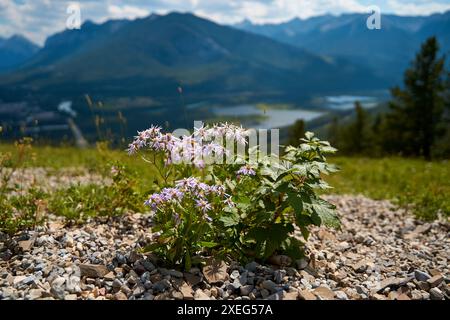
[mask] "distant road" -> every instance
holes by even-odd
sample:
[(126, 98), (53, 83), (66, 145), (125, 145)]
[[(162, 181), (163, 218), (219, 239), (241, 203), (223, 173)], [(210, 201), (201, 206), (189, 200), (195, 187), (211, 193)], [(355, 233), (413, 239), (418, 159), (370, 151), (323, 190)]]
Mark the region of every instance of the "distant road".
[(68, 118), (67, 121), (68, 124), (75, 138), (75, 140), (77, 147), (81, 148), (85, 148), (88, 147), (88, 143), (86, 139), (84, 137), (81, 131), (75, 123), (72, 118)]

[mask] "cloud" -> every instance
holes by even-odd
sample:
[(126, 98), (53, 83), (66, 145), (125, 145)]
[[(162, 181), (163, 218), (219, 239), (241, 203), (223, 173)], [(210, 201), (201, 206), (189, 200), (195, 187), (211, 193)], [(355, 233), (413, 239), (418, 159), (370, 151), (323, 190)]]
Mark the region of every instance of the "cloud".
[(429, 15), (433, 13), (441, 13), (450, 10), (450, 3), (447, 1), (446, 3), (429, 1), (420, 1), (416, 3), (405, 3), (404, 1), (396, 0), (388, 0), (388, 5), (391, 10), (396, 13), (400, 15)]
[(153, 12), (163, 14), (172, 11), (193, 12), (198, 15), (222, 23), (229, 24), (238, 22), (246, 18), (256, 23), (281, 22), (296, 17), (307, 18), (313, 16), (330, 13), (335, 15), (348, 12), (367, 12), (367, 7), (374, 4), (380, 7), (382, 13), (393, 13), (401, 15), (423, 15), (450, 10), (450, 0), (315, 0), (150, 0), (80, 0), (76, 1), (60, 0), (0, 0), (0, 36), (5, 37), (16, 33), (20, 33), (36, 42), (42, 44), (47, 36), (56, 32), (64, 30), (68, 15), (65, 8), (71, 3), (79, 3), (81, 8), (81, 18), (83, 22), (88, 19), (97, 22), (103, 22), (108, 19), (132, 19), (145, 16)]
[(108, 17), (115, 19), (132, 19), (146, 16), (150, 14), (148, 10), (134, 6), (125, 5), (123, 6), (113, 5), (109, 5), (108, 8), (108, 13), (109, 13)]

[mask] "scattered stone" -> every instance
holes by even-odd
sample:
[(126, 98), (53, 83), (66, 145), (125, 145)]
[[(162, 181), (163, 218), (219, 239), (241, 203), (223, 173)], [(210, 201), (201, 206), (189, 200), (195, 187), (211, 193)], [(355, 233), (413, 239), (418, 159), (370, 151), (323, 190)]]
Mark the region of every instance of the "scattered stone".
[(30, 251), (34, 243), (34, 239), (30, 239), (30, 240), (19, 241), (18, 244), (19, 248), (24, 252), (26, 252)]
[(415, 270), (414, 274), (415, 278), (419, 281), (426, 281), (431, 278), (431, 276), (425, 272), (419, 270)]
[(52, 281), (51, 286), (51, 293), (55, 299), (64, 300), (65, 294), (65, 285), (66, 279), (63, 277), (58, 277)]
[(254, 262), (251, 262), (247, 264), (246, 263), (245, 269), (251, 272), (255, 272), (256, 271), (258, 266), (259, 266), (259, 264), (253, 261)]
[(444, 278), (442, 275), (438, 274), (427, 280), (427, 281), (431, 288), (433, 288), (438, 286), (443, 282)]
[(444, 295), (440, 289), (435, 287), (431, 289), (430, 290), (429, 292), (431, 300), (442, 300), (444, 299)]
[(345, 292), (339, 290), (334, 292), (337, 299), (342, 300), (348, 300), (348, 297)]
[(210, 300), (210, 297), (204, 293), (201, 289), (197, 289), (195, 292), (194, 297), (195, 300)]
[(43, 290), (41, 289), (31, 289), (29, 292), (30, 298), (31, 300), (35, 300), (41, 298), (42, 296)]
[(114, 295), (114, 299), (117, 300), (128, 300), (127, 296), (122, 292), (120, 291), (118, 292)]
[(109, 271), (106, 266), (102, 265), (88, 264), (80, 264), (79, 266), (82, 278), (84, 276), (92, 278), (101, 278), (105, 276)]
[(305, 290), (299, 290), (298, 295), (300, 299), (305, 300), (317, 300), (317, 298), (312, 292)]
[(268, 260), (269, 263), (279, 266), (283, 267), (291, 265), (292, 261), (291, 258), (285, 255), (273, 255), (275, 256), (271, 256)]
[(241, 286), (240, 289), (240, 294), (243, 296), (247, 296), (253, 291), (254, 287), (253, 285), (244, 285), (246, 286)]
[(321, 286), (313, 290), (313, 293), (317, 296), (322, 300), (333, 300), (335, 297), (335, 295), (333, 291), (326, 287)]
[(186, 284), (183, 284), (180, 288), (180, 292), (182, 293), (183, 297), (183, 299), (187, 300), (191, 300), (195, 298), (194, 297), (192, 293), (193, 292), (192, 287)]
[(221, 283), (226, 282), (224, 281), (228, 280), (229, 276), (227, 272), (227, 266), (225, 262), (212, 259), (209, 259), (205, 266), (203, 268), (203, 274), (206, 279), (210, 284)]
[(277, 291), (277, 284), (270, 280), (266, 280), (262, 282), (261, 287), (269, 291), (269, 292), (273, 292)]

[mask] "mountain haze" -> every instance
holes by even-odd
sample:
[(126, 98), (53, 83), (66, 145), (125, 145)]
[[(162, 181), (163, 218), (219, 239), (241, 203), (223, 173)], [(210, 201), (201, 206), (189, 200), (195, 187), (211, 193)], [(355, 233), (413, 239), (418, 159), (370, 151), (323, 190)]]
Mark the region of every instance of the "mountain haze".
[(24, 37), (18, 35), (14, 35), (9, 38), (5, 39), (0, 37), (0, 72), (4, 72), (16, 68), (29, 59), (39, 50), (39, 47)]
[(421, 16), (413, 17), (382, 14), (381, 19), (381, 30), (370, 30), (365, 26), (369, 14), (344, 14), (339, 16), (327, 15), (309, 18), (304, 20), (296, 18), (285, 23), (256, 25), (247, 20), (235, 26), (236, 28), (260, 34), (310, 51), (317, 54), (341, 57), (369, 66), (377, 75), (383, 78), (390, 84), (396, 83), (401, 79), (403, 71), (414, 56), (415, 52), (420, 48), (420, 44), (429, 36), (436, 35), (441, 44), (442, 52), (446, 53), (450, 48), (450, 11), (442, 14), (435, 14), (425, 17)]
[(33, 94), (48, 93), (69, 97), (91, 92), (101, 96), (139, 96), (146, 95), (162, 99), (176, 97), (176, 88), (181, 84), (193, 99), (216, 98), (220, 99), (235, 95), (292, 97), (321, 92), (332, 92), (337, 90), (379, 88), (383, 85), (381, 80), (375, 76), (365, 67), (340, 58), (325, 58), (295, 47), (261, 36), (214, 23), (190, 14), (172, 13), (164, 16), (153, 15), (132, 21), (111, 21), (98, 25), (88, 22), (79, 30), (68, 30), (50, 37), (41, 51), (16, 72), (0, 79), (0, 87)]

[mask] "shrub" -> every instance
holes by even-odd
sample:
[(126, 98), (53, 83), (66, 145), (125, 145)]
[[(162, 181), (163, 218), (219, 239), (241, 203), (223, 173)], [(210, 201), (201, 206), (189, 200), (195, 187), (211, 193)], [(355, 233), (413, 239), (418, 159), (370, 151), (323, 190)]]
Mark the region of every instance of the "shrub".
[[(336, 227), (340, 224), (333, 206), (316, 195), (316, 189), (329, 188), (320, 176), (335, 171), (334, 167), (326, 163), (325, 154), (336, 151), (327, 142), (321, 141), (308, 131), (299, 147), (287, 147), (281, 158), (264, 155), (255, 148), (249, 149), (245, 155), (238, 155), (232, 163), (212, 162), (206, 160), (221, 159), (229, 152), (218, 141), (233, 139), (239, 145), (246, 145), (249, 131), (233, 125), (224, 124), (199, 128), (191, 135), (178, 138), (161, 132), (161, 128), (154, 127), (139, 133), (129, 147), (129, 153), (134, 154), (143, 149), (151, 150), (152, 156), (143, 158), (157, 167), (166, 184), (161, 192), (152, 194), (146, 202), (155, 214), (154, 243), (148, 247), (172, 265), (182, 264), (187, 270), (200, 254), (218, 255), (243, 261), (256, 258), (265, 259), (276, 253), (285, 253), (295, 258), (302, 256), (302, 243), (292, 235), (297, 225), (304, 237), (308, 238), (308, 226), (325, 224)], [(168, 187), (170, 176), (176, 180), (175, 187)]]
[(63, 216), (72, 222), (78, 223), (94, 217), (107, 217), (120, 215), (128, 211), (141, 212), (144, 210), (143, 203), (143, 199), (137, 189), (132, 174), (126, 167), (118, 165), (111, 166), (111, 174), (113, 181), (111, 185), (98, 185), (94, 184), (70, 186), (69, 188), (56, 191), (52, 196), (49, 202), (49, 210), (55, 214)]

